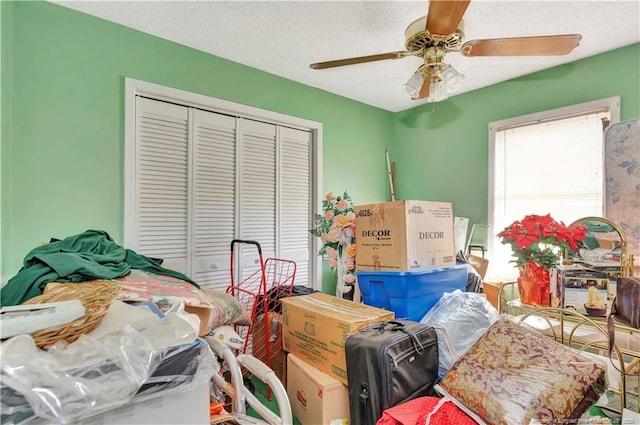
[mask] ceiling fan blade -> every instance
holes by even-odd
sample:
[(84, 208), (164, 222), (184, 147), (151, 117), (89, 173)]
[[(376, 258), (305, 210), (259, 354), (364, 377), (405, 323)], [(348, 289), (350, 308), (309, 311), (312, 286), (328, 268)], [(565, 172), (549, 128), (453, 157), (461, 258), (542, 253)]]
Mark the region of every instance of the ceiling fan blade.
[(398, 59), (407, 56), (407, 51), (396, 51), (387, 53), (358, 57), (337, 60), (324, 62), (314, 63), (310, 65), (310, 68), (315, 69), (323, 69), (342, 66), (376, 61), (392, 59)]
[(471, 0), (430, 0), (427, 17), (426, 29), (430, 34), (447, 35), (455, 32)]
[(417, 100), (425, 98), (429, 96), (429, 92), (430, 88), (431, 80), (430, 78), (424, 78), (423, 83), (418, 94), (418, 96), (414, 97), (412, 97), (412, 100)]
[(527, 56), (550, 55), (562, 55), (570, 53), (574, 48), (578, 46), (582, 36), (579, 34), (569, 34), (565, 35), (539, 36), (525, 37), (472, 40), (464, 43), (461, 49), (461, 53), (465, 56)]

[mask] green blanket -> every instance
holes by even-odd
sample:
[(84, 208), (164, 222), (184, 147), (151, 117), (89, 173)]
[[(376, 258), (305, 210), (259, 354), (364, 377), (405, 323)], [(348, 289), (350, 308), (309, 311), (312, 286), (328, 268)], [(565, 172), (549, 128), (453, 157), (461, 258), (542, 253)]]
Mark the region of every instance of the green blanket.
[(164, 268), (153, 260), (116, 244), (106, 232), (95, 230), (88, 230), (83, 233), (37, 247), (26, 255), (21, 270), (0, 289), (0, 300), (2, 306), (18, 305), (42, 293), (47, 283), (52, 282), (82, 282), (94, 279), (112, 279), (130, 274), (132, 268), (169, 276), (187, 281), (197, 287), (200, 285), (181, 273)]

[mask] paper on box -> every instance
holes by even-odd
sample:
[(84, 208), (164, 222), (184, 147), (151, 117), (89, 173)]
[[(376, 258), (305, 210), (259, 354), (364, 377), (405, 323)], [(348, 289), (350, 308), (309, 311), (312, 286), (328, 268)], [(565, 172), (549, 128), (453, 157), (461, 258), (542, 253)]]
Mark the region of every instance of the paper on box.
[(358, 271), (408, 271), (455, 265), (454, 233), (452, 204), (448, 202), (420, 201), (411, 201), (407, 200), (356, 206), (356, 240), (357, 252), (356, 263)]
[(282, 298), (283, 318), (283, 346), (286, 351), (296, 355), (323, 372), (328, 374), (343, 384), (347, 384), (346, 359), (344, 348), (344, 344), (348, 335), (362, 328), (379, 322), (394, 319), (394, 313), (389, 311), (322, 293), (314, 293), (308, 295)]
[(347, 387), (330, 376), (313, 367), (294, 355), (289, 353), (288, 360), (287, 394), (290, 401), (293, 413), (302, 425), (335, 424), (348, 424), (349, 416), (349, 397)]

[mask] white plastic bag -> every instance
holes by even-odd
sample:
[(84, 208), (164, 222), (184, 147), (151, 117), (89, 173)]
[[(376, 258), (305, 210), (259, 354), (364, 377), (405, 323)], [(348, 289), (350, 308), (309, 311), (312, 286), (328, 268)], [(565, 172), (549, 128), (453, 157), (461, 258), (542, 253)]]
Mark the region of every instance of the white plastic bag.
[[(16, 394), (23, 396), (26, 407), (20, 400), (12, 405), (2, 402), (2, 417), (12, 413), (11, 418), (4, 418), (3, 423), (22, 423), (23, 419), (29, 419), (29, 411), (47, 423), (71, 423), (124, 405), (132, 401), (156, 397), (169, 391), (185, 391), (209, 380), (214, 372), (214, 360), (212, 352), (203, 340), (198, 339), (192, 325), (179, 314), (170, 314), (160, 320), (136, 322), (138, 329), (126, 324), (121, 330), (99, 338), (83, 335), (72, 344), (56, 343), (46, 351), (37, 348), (31, 336), (24, 333), (0, 343), (1, 370), (0, 379), (3, 394)], [(10, 407), (13, 412), (8, 412), (6, 407)]]

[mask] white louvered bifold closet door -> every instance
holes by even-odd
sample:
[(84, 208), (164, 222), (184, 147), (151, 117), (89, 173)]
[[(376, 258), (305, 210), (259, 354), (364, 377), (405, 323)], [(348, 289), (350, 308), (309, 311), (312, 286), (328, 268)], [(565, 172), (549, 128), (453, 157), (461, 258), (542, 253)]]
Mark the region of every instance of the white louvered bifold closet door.
[[(276, 125), (244, 119), (240, 121), (239, 162), (239, 225), (238, 234), (240, 239), (257, 241), (261, 246), (264, 259), (275, 256), (275, 215), (276, 195), (275, 191), (276, 175)], [(239, 268), (240, 272), (239, 281), (245, 281), (260, 267), (255, 247), (243, 244), (238, 251), (243, 265)]]
[(295, 261), (297, 266), (296, 278), (294, 283), (304, 285), (309, 283), (310, 252), (309, 243), (309, 231), (311, 224), (310, 198), (311, 194), (311, 180), (309, 171), (311, 167), (311, 133), (307, 131), (280, 127), (278, 144), (279, 160), (278, 209), (278, 224), (277, 228), (278, 256), (284, 259)]
[(188, 108), (138, 97), (136, 97), (136, 134), (135, 205), (135, 239), (138, 245), (133, 248), (139, 253), (150, 257), (164, 259), (163, 265), (173, 267), (185, 273), (190, 274), (189, 266), (190, 246), (187, 202), (188, 196)]
[[(233, 239), (257, 241), (261, 246), (264, 259), (272, 258), (296, 261), (297, 268), (295, 284), (310, 285), (310, 267), (315, 256), (310, 251), (313, 142), (312, 132), (136, 96), (135, 149), (127, 150), (127, 155), (134, 155), (132, 161), (134, 182), (126, 187), (125, 209), (134, 213), (124, 219), (133, 230), (125, 232), (128, 246), (146, 256), (164, 259), (164, 265), (181, 271), (203, 286), (225, 291), (231, 281), (230, 261), (231, 257), (230, 245)], [(258, 283), (260, 278), (249, 278), (259, 269), (258, 252), (254, 245), (241, 244), (236, 246), (234, 270), (236, 284), (246, 283), (250, 279)], [(256, 293), (258, 288), (244, 286), (246, 290)]]
[(235, 236), (236, 170), (236, 118), (220, 114), (195, 109), (194, 117), (195, 129), (194, 139), (193, 174), (194, 175), (192, 214), (194, 230), (193, 237), (193, 277), (200, 285), (224, 291), (230, 283), (230, 243)]

